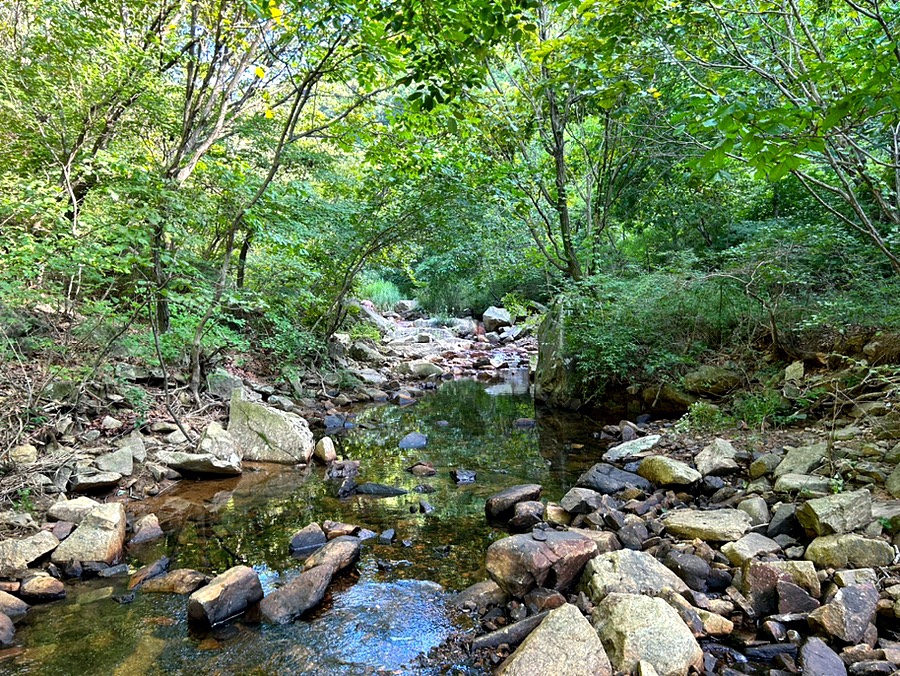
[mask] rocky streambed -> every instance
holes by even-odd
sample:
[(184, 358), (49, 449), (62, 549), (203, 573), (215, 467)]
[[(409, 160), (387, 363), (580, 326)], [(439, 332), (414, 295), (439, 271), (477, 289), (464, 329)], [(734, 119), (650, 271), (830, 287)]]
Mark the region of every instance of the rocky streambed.
[[(122, 434), (117, 446), (60, 463), (67, 490), (95, 495), (58, 500), (39, 523), (23, 512), (2, 515), (19, 533), (0, 542), (0, 657), (9, 673), (487, 673), (497, 669), (506, 674), (892, 673), (900, 662), (900, 578), (893, 535), (900, 528), (899, 443), (857, 425), (854, 436), (814, 427), (775, 433), (736, 432), (729, 439), (683, 433), (645, 416), (616, 424), (536, 409), (522, 378), (480, 383), (527, 360), (531, 348), (508, 333), (480, 362), (478, 341), (439, 353), (418, 326), (400, 326), (377, 351), (386, 361), (374, 370), (396, 401), (353, 412), (325, 384), (322, 429), (291, 412), (282, 394), (225, 377), (211, 379), (209, 389), (230, 400), (228, 424), (209, 423), (195, 445), (181, 438), (182, 430), (149, 426), (145, 433)], [(409, 364), (408, 382), (395, 375), (398, 364)], [(381, 399), (371, 384), (357, 398)], [(417, 373), (417, 362), (442, 370)], [(388, 352), (409, 349), (398, 363)], [(60, 472), (45, 471), (50, 486)]]

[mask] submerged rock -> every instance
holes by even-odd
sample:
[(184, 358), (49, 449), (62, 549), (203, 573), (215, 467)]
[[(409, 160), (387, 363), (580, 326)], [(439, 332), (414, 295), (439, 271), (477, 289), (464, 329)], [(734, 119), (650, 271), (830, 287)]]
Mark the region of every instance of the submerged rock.
[(263, 592), (258, 575), (253, 569), (246, 566), (235, 566), (210, 581), (208, 585), (192, 593), (188, 601), (188, 619), (195, 621), (205, 621), (212, 627), (230, 618), (243, 611), (263, 598)]
[(401, 439), (398, 445), (400, 449), (408, 450), (426, 448), (428, 441), (427, 435), (416, 432), (411, 432)]
[(356, 486), (356, 492), (362, 494), (377, 497), (393, 497), (403, 495), (409, 493), (406, 489), (377, 483), (367, 482)]
[(496, 672), (497, 676), (529, 676), (558, 674), (568, 676), (611, 676), (612, 670), (609, 659), (595, 630), (574, 605), (566, 604), (550, 612)]
[(209, 582), (209, 576), (192, 569), (177, 569), (163, 575), (144, 581), (140, 587), (142, 592), (149, 593), (159, 593), (190, 594)]
[(503, 589), (513, 597), (520, 598), (533, 588), (539, 586), (560, 590), (565, 590), (576, 580), (587, 562), (597, 554), (597, 546), (591, 539), (569, 532), (547, 531), (543, 533), (544, 540), (537, 540), (531, 534), (514, 535), (494, 542), (487, 550), (485, 565), (491, 578)]
[(324, 597), (328, 585), (332, 578), (333, 569), (327, 565), (320, 565), (304, 571), (284, 586), (273, 591), (260, 602), (260, 611), (263, 618), (272, 623), (283, 624), (291, 621), (319, 604)]

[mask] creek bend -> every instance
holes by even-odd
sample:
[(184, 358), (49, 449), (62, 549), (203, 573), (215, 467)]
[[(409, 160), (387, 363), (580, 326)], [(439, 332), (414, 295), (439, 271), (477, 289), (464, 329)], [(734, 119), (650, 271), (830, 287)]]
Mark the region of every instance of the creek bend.
[[(397, 541), (389, 545), (375, 537), (365, 541), (356, 569), (334, 581), (321, 607), (292, 623), (278, 627), (239, 618), (205, 632), (188, 625), (185, 596), (137, 593), (131, 603), (120, 603), (127, 591), (127, 576), (73, 583), (64, 601), (33, 609), (19, 627), (17, 643), (26, 649), (3, 666), (12, 674), (85, 674), (238, 673), (243, 674), (484, 673), (456, 653), (439, 649), (452, 635), (470, 630), (470, 622), (446, 603), (451, 593), (485, 578), (484, 553), (490, 543), (506, 534), (485, 522), (484, 501), (490, 495), (515, 484), (540, 483), (549, 499), (563, 494), (596, 459), (596, 437), (602, 424), (578, 414), (539, 411), (521, 382), (510, 381), (489, 386), (470, 380), (449, 381), (413, 406), (374, 405), (358, 410), (349, 427), (334, 436), (341, 457), (361, 461), (358, 481), (398, 486), (411, 492), (387, 499), (362, 494), (339, 500), (338, 483), (328, 480), (322, 467), (300, 471), (272, 465), (248, 466), (241, 478), (180, 482), (173, 491), (128, 507), (138, 513), (156, 512), (167, 534), (165, 541), (127, 552), (133, 569), (168, 555), (171, 568), (192, 568), (212, 575), (240, 563), (255, 568), (267, 593), (298, 574), (302, 566), (287, 550), (291, 535), (311, 522), (342, 521), (379, 533), (395, 528)], [(399, 440), (412, 431), (429, 437), (425, 449), (399, 449)], [(418, 461), (433, 462), (437, 475), (418, 478), (405, 470)], [(456, 468), (476, 471), (476, 482), (458, 486), (449, 473)], [(420, 498), (434, 506), (434, 512), (421, 513)], [(427, 483), (435, 490), (425, 495), (412, 490)]]

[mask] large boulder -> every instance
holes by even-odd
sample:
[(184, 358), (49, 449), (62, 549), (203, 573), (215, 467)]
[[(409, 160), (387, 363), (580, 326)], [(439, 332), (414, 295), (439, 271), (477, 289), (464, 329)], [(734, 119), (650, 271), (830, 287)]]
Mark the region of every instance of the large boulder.
[(684, 676), (692, 668), (702, 671), (703, 663), (703, 653), (692, 633), (674, 608), (662, 599), (632, 594), (613, 593), (606, 596), (593, 610), (592, 621), (616, 672), (633, 673), (640, 662), (648, 662), (660, 676)]
[(0, 542), (0, 577), (7, 578), (19, 577), (25, 573), (30, 563), (51, 552), (58, 546), (59, 540), (51, 533), (47, 531), (39, 531), (38, 533), (23, 539), (7, 539)]
[(497, 676), (529, 676), (558, 674), (568, 676), (611, 676), (612, 670), (609, 659), (596, 632), (588, 621), (574, 605), (566, 604), (549, 612), (539, 626), (533, 630), (517, 649), (503, 664), (497, 672)]
[(243, 460), (292, 464), (297, 463), (308, 463), (314, 451), (315, 444), (313, 435), (306, 420), (294, 414), (273, 409), (263, 404), (247, 401), (243, 397), (242, 390), (235, 390), (232, 396), (228, 430), (243, 454)]
[(587, 562), (597, 554), (597, 546), (593, 540), (571, 532), (543, 531), (537, 540), (533, 534), (514, 535), (494, 542), (486, 552), (486, 568), (491, 578), (505, 591), (513, 597), (521, 598), (533, 588), (539, 586), (564, 591), (578, 578)]
[(684, 389), (691, 393), (702, 395), (721, 395), (731, 390), (740, 384), (741, 378), (740, 374), (732, 370), (712, 365), (704, 365), (684, 375), (683, 381)]
[(638, 468), (638, 474), (652, 483), (660, 486), (679, 485), (689, 485), (699, 481), (702, 477), (701, 473), (690, 467), (686, 463), (664, 456), (651, 456), (642, 460)]
[(894, 551), (890, 544), (882, 540), (872, 539), (854, 534), (836, 534), (815, 538), (808, 546), (804, 556), (806, 560), (813, 562), (818, 568), (860, 568), (886, 566), (892, 564), (894, 557)]
[(506, 521), (513, 516), (513, 512), (516, 504), (521, 502), (538, 500), (543, 488), (537, 484), (527, 484), (514, 486), (503, 490), (489, 497), (485, 503), (485, 511), (487, 519), (497, 521)]
[(188, 601), (188, 616), (190, 620), (207, 622), (212, 627), (243, 611), (263, 598), (263, 592), (258, 575), (253, 569), (247, 566), (236, 566), (214, 578), (205, 586), (192, 593)]
[(191, 453), (179, 451), (159, 451), (156, 455), (157, 461), (180, 472), (199, 474), (222, 475), (238, 475), (242, 473), (242, 464), (239, 455), (234, 454), (229, 457), (221, 457), (208, 453)]
[(668, 532), (673, 535), (685, 539), (692, 539), (697, 538), (710, 541), (733, 541), (738, 540), (750, 529), (751, 523), (750, 516), (741, 510), (733, 509), (724, 509), (705, 511), (686, 509), (669, 511), (662, 519)]
[(621, 593), (655, 595), (668, 587), (680, 592), (688, 591), (687, 585), (672, 571), (646, 552), (624, 549), (599, 555), (587, 563), (582, 577), (581, 586), (587, 595), (596, 603), (611, 593)]
[(283, 624), (291, 621), (319, 604), (323, 599), (328, 585), (332, 578), (333, 570), (329, 565), (319, 565), (301, 573), (284, 586), (273, 591), (260, 602), (260, 611), (263, 618), (272, 623)]
[(490, 306), (483, 314), (482, 319), (484, 326), (486, 332), (495, 332), (504, 327), (513, 325), (513, 319), (510, 313), (506, 309), (494, 306)]
[(797, 510), (796, 515), (801, 525), (807, 530), (813, 532), (817, 535), (825, 535), (846, 533), (868, 525), (873, 520), (872, 509), (872, 500), (870, 492), (864, 488), (856, 491), (837, 494), (809, 500)]
[(73, 532), (51, 553), (51, 561), (57, 564), (67, 564), (73, 561), (105, 564), (110, 565), (117, 563), (122, 556), (126, 527), (125, 509), (121, 503), (107, 503), (98, 505), (92, 509)]

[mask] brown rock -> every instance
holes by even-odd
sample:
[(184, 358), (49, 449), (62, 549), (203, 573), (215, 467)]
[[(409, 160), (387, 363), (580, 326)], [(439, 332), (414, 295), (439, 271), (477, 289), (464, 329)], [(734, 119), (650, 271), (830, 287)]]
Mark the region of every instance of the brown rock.
[(273, 591), (260, 602), (260, 611), (264, 619), (272, 623), (283, 624), (291, 621), (319, 604), (324, 597), (328, 585), (332, 578), (332, 568), (326, 564), (306, 570), (284, 586)]
[(360, 539), (350, 536), (342, 536), (332, 540), (308, 558), (305, 563), (304, 569), (309, 570), (315, 567), (324, 565), (330, 567), (335, 574), (352, 565), (358, 559), (360, 550)]
[(810, 613), (809, 618), (810, 626), (848, 643), (857, 643), (862, 640), (875, 616), (879, 595), (877, 589), (870, 583), (847, 586), (839, 590), (831, 602), (824, 605)]
[(488, 520), (499, 521), (505, 521), (513, 517), (513, 511), (517, 503), (538, 500), (543, 489), (539, 484), (515, 485), (489, 497), (485, 504), (485, 512)]
[(222, 622), (243, 611), (263, 598), (263, 592), (257, 573), (249, 566), (235, 566), (211, 580), (209, 584), (192, 593), (188, 602), (188, 619), (195, 621), (204, 621), (213, 626)]
[(513, 597), (520, 598), (537, 585), (564, 591), (577, 579), (586, 563), (597, 554), (596, 544), (590, 539), (571, 532), (543, 531), (544, 540), (537, 540), (531, 534), (514, 535), (495, 542), (487, 549), (486, 567), (490, 576), (502, 588)]
[(23, 599), (30, 601), (45, 602), (60, 599), (65, 597), (66, 593), (64, 585), (61, 581), (48, 575), (38, 575), (23, 581), (19, 592)]
[(191, 569), (177, 569), (164, 575), (144, 581), (141, 587), (141, 591), (147, 593), (161, 593), (190, 594), (206, 584), (211, 579), (207, 575)]

